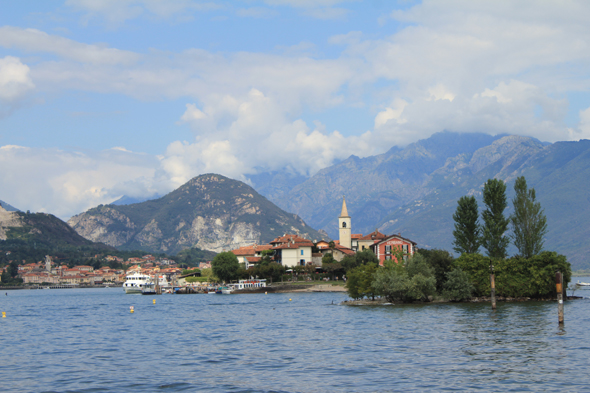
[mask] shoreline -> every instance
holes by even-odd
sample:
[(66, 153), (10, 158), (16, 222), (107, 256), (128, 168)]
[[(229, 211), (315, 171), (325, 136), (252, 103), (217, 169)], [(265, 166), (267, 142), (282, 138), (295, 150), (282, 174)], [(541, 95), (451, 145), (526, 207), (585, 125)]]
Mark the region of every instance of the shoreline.
[(265, 293), (300, 293), (323, 292), (346, 292), (345, 286), (336, 284), (286, 284), (280, 285), (236, 290), (231, 294), (240, 294)]
[[(343, 305), (356, 306), (375, 306), (421, 304), (448, 304), (471, 303), (491, 303), (491, 297), (476, 297), (468, 300), (458, 301), (451, 301), (444, 299), (435, 299), (431, 301), (395, 302), (391, 302), (384, 298), (377, 298), (374, 300), (369, 299), (351, 300), (346, 300), (339, 304)], [(539, 298), (521, 297), (513, 298), (497, 297), (495, 301), (505, 303), (525, 302), (534, 301), (557, 301), (557, 298)], [(567, 296), (567, 301), (584, 299), (584, 297), (576, 296)]]

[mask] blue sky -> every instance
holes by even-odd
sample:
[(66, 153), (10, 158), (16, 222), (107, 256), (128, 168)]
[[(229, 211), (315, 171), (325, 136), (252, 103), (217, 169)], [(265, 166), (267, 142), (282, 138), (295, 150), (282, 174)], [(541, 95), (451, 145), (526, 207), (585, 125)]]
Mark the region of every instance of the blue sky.
[(178, 0), (79, 0), (19, 2), (0, 0), (0, 199), (24, 210), (51, 212), (65, 219), (101, 203), (108, 203), (123, 195), (139, 197), (167, 193), (200, 173), (215, 172), (246, 181), (255, 172), (288, 168), (307, 176), (349, 155), (367, 156), (384, 152), (394, 145), (404, 146), (443, 130), (528, 135), (548, 142), (585, 139), (590, 137), (590, 28), (590, 3), (583, 1), (424, 1), (256, 0), (216, 1)]

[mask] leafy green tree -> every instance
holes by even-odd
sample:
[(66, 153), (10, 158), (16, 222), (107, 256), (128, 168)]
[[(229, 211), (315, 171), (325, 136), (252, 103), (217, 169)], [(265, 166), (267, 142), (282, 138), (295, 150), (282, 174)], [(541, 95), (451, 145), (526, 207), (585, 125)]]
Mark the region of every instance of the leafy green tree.
[(544, 242), (543, 238), (547, 231), (547, 220), (540, 203), (536, 201), (535, 188), (529, 190), (524, 176), (517, 177), (514, 187), (516, 194), (513, 200), (514, 212), (510, 218), (513, 230), (513, 234), (512, 238), (521, 255), (526, 258), (530, 258), (535, 255), (539, 254), (542, 250)]
[(212, 282), (218, 282), (219, 280), (219, 278), (214, 275), (213, 270), (212, 268), (204, 268), (206, 269), (201, 269), (201, 277), (203, 277), (207, 278), (207, 281)]
[(237, 273), (240, 266), (239, 262), (236, 256), (231, 252), (223, 252), (216, 255), (213, 260), (211, 264), (212, 266), (213, 274), (223, 281), (228, 282), (237, 277)]
[(94, 270), (96, 270), (100, 269), (102, 265), (100, 260), (98, 259), (94, 259), (94, 258), (90, 260), (90, 266), (92, 266)]
[(446, 274), (451, 271), (452, 271), (454, 258), (448, 251), (439, 249), (425, 250), (427, 249), (421, 249), (417, 252), (424, 257), (429, 264), (434, 270), (434, 276), (436, 280), (436, 288), (438, 293), (442, 292), (444, 282), (446, 281)]
[(24, 281), (20, 278), (18, 278), (18, 264), (15, 260), (6, 266), (6, 270), (2, 274), (1, 278), (2, 280), (2, 284), (7, 285), (21, 284)]
[(521, 297), (544, 298), (556, 296), (555, 275), (556, 270), (562, 271), (564, 288), (566, 288), (571, 279), (571, 266), (565, 256), (552, 252), (544, 251), (530, 258), (526, 258), (519, 256), (502, 261), (500, 261), (496, 269), (496, 288), (498, 296), (515, 297)]
[(346, 284), (347, 292), (350, 297), (354, 299), (361, 299), (365, 296), (362, 290), (362, 276), (363, 274), (362, 269), (355, 268), (347, 272), (347, 279)]
[(355, 299), (361, 299), (366, 296), (374, 299), (376, 295), (375, 290), (372, 285), (373, 281), (373, 277), (378, 268), (378, 265), (374, 263), (368, 263), (354, 268), (347, 273), (347, 277), (346, 286), (349, 296)]
[(327, 253), (322, 256), (322, 266), (336, 262), (334, 258), (332, 253)]
[(505, 234), (508, 227), (509, 221), (504, 215), (504, 211), (507, 207), (506, 190), (506, 185), (502, 180), (496, 179), (489, 179), (484, 185), (483, 194), (483, 198), (486, 209), (483, 211), (482, 216), (484, 223), (483, 227), (482, 246), (487, 250), (488, 254), (491, 258), (505, 258), (507, 255), (507, 248), (509, 244), (509, 239)]
[(340, 276), (344, 274), (345, 272), (344, 268), (342, 267), (341, 263), (334, 261), (333, 263), (323, 264), (322, 265), (323, 270), (327, 273), (330, 274), (332, 279), (335, 279), (335, 276)]
[(460, 301), (471, 298), (474, 288), (470, 281), (469, 275), (461, 270), (459, 267), (446, 274), (447, 279), (444, 284), (442, 293), (445, 298), (451, 301)]
[(481, 228), (478, 219), (479, 215), (477, 202), (474, 196), (463, 196), (458, 201), (456, 212), (452, 215), (455, 222), (453, 234), (454, 238), (454, 251), (460, 254), (467, 253), (477, 253), (481, 243)]
[[(460, 269), (468, 275), (470, 279), (470, 281), (474, 288), (474, 296), (490, 296), (490, 267), (491, 259), (480, 254), (462, 254), (459, 258), (455, 259), (454, 264), (455, 267)], [(492, 262), (497, 269), (498, 262), (500, 261), (496, 260)]]
[(401, 301), (428, 300), (428, 297), (436, 293), (436, 281), (434, 277), (434, 272), (424, 257), (419, 254), (415, 254), (412, 258), (409, 258), (405, 264), (399, 263), (388, 263), (383, 267), (378, 269), (374, 275), (374, 279), (372, 284), (376, 294), (384, 296), (390, 301), (401, 300)]
[(248, 269), (249, 275), (255, 277), (266, 279), (272, 281), (279, 281), (281, 277), (285, 272), (286, 268), (282, 265), (275, 262), (271, 262), (267, 264), (261, 264), (253, 268)]
[(407, 295), (410, 282), (408, 275), (404, 268), (401, 264), (388, 264), (389, 266), (378, 269), (374, 276), (374, 280), (372, 286), (377, 294), (385, 297), (389, 301), (401, 300), (403, 301), (407, 300)]
[(262, 250), (261, 253), (261, 259), (259, 263), (259, 266), (265, 266), (271, 263), (272, 261), (271, 257), (274, 255), (274, 250)]
[(379, 260), (371, 250), (365, 250), (357, 252), (353, 255), (348, 255), (343, 258), (340, 262), (345, 271), (347, 272), (357, 267), (370, 263), (379, 264)]

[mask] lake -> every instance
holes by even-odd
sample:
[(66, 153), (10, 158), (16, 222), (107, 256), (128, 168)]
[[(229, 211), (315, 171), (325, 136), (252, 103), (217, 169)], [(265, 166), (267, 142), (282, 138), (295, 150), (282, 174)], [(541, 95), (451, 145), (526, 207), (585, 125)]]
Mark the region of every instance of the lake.
[[(0, 320), (2, 345), (0, 361), (0, 390), (14, 392), (141, 392), (156, 391), (265, 392), (361, 392), (469, 390), (496, 391), (590, 391), (589, 363), (590, 345), (590, 299), (565, 302), (565, 327), (558, 327), (556, 302), (499, 303), (495, 313), (488, 304), (442, 304), (375, 306), (339, 306), (348, 297), (341, 293), (315, 293), (224, 295), (167, 295), (157, 296), (125, 295), (120, 287), (89, 289), (20, 290), (0, 292), (0, 310), (8, 315)], [(577, 290), (575, 295), (590, 297), (590, 290)]]

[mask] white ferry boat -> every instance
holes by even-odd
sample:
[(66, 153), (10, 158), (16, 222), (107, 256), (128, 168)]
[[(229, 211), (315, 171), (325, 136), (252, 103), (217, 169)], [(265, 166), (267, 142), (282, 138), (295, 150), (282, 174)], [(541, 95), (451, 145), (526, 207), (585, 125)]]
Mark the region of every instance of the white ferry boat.
[(123, 283), (123, 288), (126, 294), (133, 293), (141, 293), (145, 285), (152, 283), (152, 278), (148, 275), (136, 272), (127, 276), (126, 275), (126, 280), (124, 284)]

